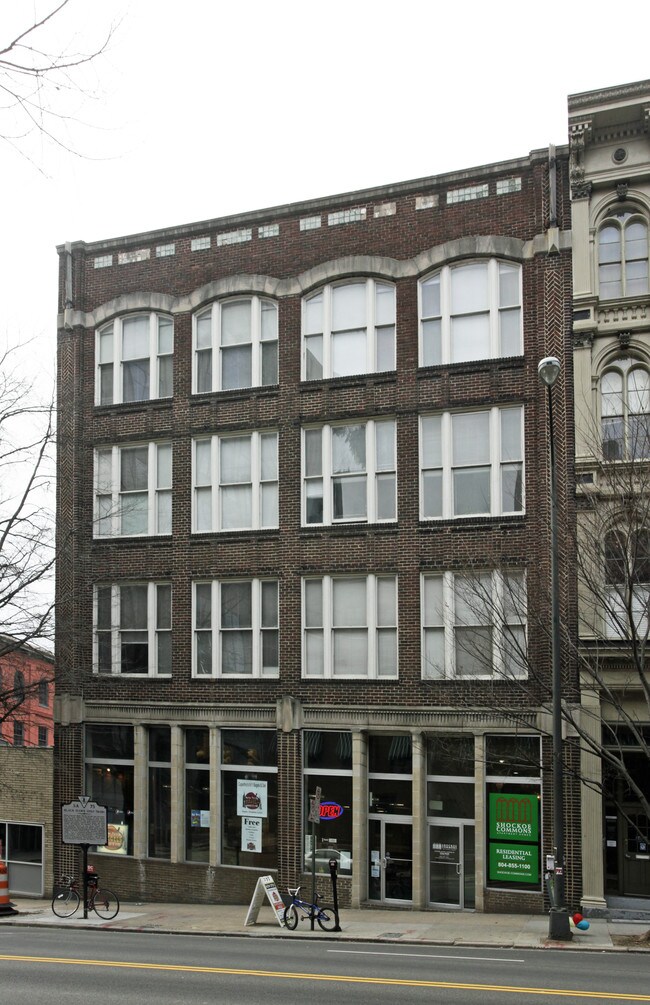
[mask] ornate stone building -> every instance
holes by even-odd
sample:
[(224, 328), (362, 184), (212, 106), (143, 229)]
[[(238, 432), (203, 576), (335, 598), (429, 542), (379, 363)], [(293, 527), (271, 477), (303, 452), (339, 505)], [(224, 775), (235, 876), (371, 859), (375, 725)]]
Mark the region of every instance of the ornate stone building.
[(581, 706), (573, 718), (582, 743), (582, 797), (584, 905), (602, 911), (613, 896), (650, 896), (650, 669), (645, 656), (648, 634), (650, 499), (650, 289), (648, 281), (648, 227), (650, 219), (650, 80), (569, 97), (573, 252), (573, 337), (579, 554), (578, 575), (580, 606), (578, 662), (581, 680)]

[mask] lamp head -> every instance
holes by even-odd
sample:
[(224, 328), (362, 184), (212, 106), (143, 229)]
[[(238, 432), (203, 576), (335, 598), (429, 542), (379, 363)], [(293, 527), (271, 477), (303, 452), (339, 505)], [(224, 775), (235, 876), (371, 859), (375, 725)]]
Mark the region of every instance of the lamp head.
[(539, 362), (538, 367), (538, 375), (541, 382), (550, 389), (557, 380), (561, 366), (558, 357), (546, 357)]

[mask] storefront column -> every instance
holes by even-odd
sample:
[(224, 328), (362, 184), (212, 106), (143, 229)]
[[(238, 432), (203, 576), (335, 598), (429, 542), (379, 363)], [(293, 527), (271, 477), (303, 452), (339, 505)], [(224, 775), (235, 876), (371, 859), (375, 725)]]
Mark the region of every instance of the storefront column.
[(476, 735), (474, 742), (475, 791), (475, 908), (477, 912), (484, 912), (484, 896), (486, 877), (485, 873), (486, 837), (486, 818), (487, 814), (485, 803), (486, 797), (485, 774), (485, 735)]
[(179, 726), (172, 725), (171, 730), (171, 862), (180, 862), (184, 860), (185, 835), (184, 830), (184, 786), (185, 758), (183, 729)]
[(134, 815), (133, 854), (136, 859), (146, 858), (148, 853), (148, 732), (145, 726), (135, 725), (134, 730)]
[(412, 789), (413, 799), (412, 822), (412, 870), (413, 909), (424, 909), (428, 903), (427, 887), (428, 863), (426, 776), (426, 739), (421, 732), (412, 732)]
[(209, 752), (210, 774), (209, 788), (210, 792), (210, 827), (209, 850), (209, 865), (214, 866), (218, 864), (220, 852), (221, 818), (220, 807), (220, 729), (211, 726), (209, 740)]
[[(599, 789), (602, 779), (602, 763), (599, 757), (587, 749), (585, 744), (581, 744), (581, 835), (582, 857), (582, 885), (583, 893), (581, 903), (583, 909), (605, 909), (607, 905), (604, 894), (603, 829), (603, 796)], [(601, 709), (598, 695), (583, 688), (582, 695), (582, 705), (585, 710), (581, 717), (581, 727), (592, 736), (597, 749), (601, 738)]]
[(353, 769), (352, 788), (352, 831), (353, 867), (351, 893), (351, 907), (357, 908), (368, 899), (368, 857), (367, 838), (368, 829), (367, 760), (368, 752), (367, 735), (361, 731), (352, 731), (352, 765)]

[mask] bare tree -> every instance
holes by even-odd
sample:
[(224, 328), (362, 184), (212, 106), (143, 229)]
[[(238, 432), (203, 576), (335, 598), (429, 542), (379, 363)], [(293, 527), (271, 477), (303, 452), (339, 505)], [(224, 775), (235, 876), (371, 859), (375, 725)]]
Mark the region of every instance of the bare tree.
[[(69, 138), (69, 126), (78, 120), (78, 105), (89, 96), (88, 81), (84, 70), (106, 50), (114, 31), (114, 26), (110, 27), (97, 45), (78, 41), (78, 31), (66, 16), (73, 0), (62, 0), (57, 5), (48, 7), (43, 14), (26, 18), (24, 4), (19, 6), (19, 14), (14, 14), (12, 26), (7, 10), (3, 11), (4, 32), (9, 34), (0, 44), (0, 137), (31, 160), (27, 152), (29, 137), (36, 134), (68, 152), (78, 154)], [(62, 44), (61, 35), (68, 35), (67, 41)]]
[[(34, 646), (50, 650), (53, 642), (53, 588), (52, 579), (54, 563), (53, 466), (54, 431), (53, 426), (53, 400), (41, 404), (36, 394), (14, 365), (15, 350), (8, 349), (0, 357), (0, 667), (11, 669), (24, 646)], [(0, 721), (12, 714), (20, 707), (30, 689), (14, 685), (14, 673), (3, 673), (0, 688)]]

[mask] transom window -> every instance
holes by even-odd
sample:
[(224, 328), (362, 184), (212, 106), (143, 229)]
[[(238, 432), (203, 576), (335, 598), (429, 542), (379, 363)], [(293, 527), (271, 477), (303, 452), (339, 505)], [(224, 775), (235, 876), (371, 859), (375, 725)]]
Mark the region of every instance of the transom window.
[(448, 573), (422, 576), (421, 597), (422, 648), (422, 677), (436, 679), (476, 677), (526, 677), (526, 603), (525, 582), (523, 572), (509, 572), (506, 576), (498, 571), (468, 575)]
[(390, 419), (303, 429), (303, 524), (329, 524), (337, 522), (369, 522), (392, 521), (396, 520), (396, 425), (394, 419)]
[(523, 407), (517, 406), (472, 412), (444, 413), (420, 417), (421, 492), (421, 518), (428, 519), (518, 513), (523, 511)]
[(398, 672), (397, 655), (397, 577), (393, 575), (383, 576), (370, 575), (366, 577), (338, 577), (306, 578), (303, 582), (303, 677), (352, 677), (373, 678), (396, 677)]
[(644, 642), (647, 638), (649, 625), (648, 610), (650, 602), (650, 531), (645, 528), (635, 528), (628, 525), (624, 527), (615, 528), (606, 533), (604, 542), (605, 602), (605, 625), (607, 638), (639, 639)]
[(142, 401), (157, 398), (171, 397), (173, 392), (173, 323), (171, 318), (153, 313), (133, 315), (115, 319), (98, 331), (96, 347), (96, 403), (100, 405)]
[(162, 583), (130, 583), (128, 584), (99, 586), (95, 588), (95, 648), (94, 665), (99, 674), (171, 675), (171, 585)]
[(488, 358), (522, 355), (521, 266), (493, 259), (445, 267), (420, 283), (420, 365), (429, 366)]
[(94, 536), (101, 537), (170, 534), (172, 530), (172, 444), (149, 443), (130, 446), (115, 446), (97, 449), (95, 453), (95, 509)]
[(649, 371), (629, 357), (616, 360), (604, 373), (601, 380), (601, 421), (603, 456), (607, 461), (643, 459), (650, 457), (650, 376)]
[(253, 677), (277, 676), (279, 671), (278, 580), (255, 580), (198, 582), (194, 584), (194, 600), (193, 609), (194, 639), (193, 667), (195, 676)]
[(598, 232), (599, 276), (599, 291), (601, 299), (610, 299), (647, 294), (649, 289), (648, 280), (648, 227), (644, 218), (628, 210), (623, 209), (610, 213)]
[(278, 527), (278, 432), (254, 432), (194, 440), (193, 448), (194, 532)]
[(197, 393), (271, 385), (278, 383), (278, 329), (277, 306), (273, 301), (254, 296), (214, 303), (194, 318), (194, 357), (193, 392)]
[(391, 370), (395, 370), (395, 287), (373, 279), (367, 279), (327, 286), (303, 301), (303, 379), (309, 380)]

